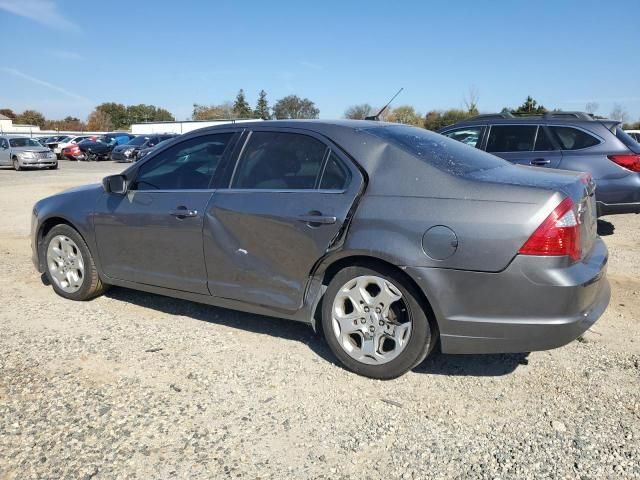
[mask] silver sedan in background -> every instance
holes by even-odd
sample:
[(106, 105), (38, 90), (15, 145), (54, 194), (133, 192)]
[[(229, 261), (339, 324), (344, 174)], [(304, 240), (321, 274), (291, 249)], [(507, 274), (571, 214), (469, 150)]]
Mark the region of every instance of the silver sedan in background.
[(12, 166), (17, 171), (27, 168), (44, 168), (55, 169), (58, 167), (58, 163), (56, 154), (36, 140), (31, 138), (18, 136), (10, 136), (0, 136), (0, 166)]

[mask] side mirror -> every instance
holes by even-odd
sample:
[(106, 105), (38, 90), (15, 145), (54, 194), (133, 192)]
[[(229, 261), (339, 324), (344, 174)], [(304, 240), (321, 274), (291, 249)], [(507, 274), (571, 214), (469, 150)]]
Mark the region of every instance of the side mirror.
[(112, 175), (104, 178), (102, 184), (105, 192), (123, 195), (127, 193), (127, 183), (125, 175)]

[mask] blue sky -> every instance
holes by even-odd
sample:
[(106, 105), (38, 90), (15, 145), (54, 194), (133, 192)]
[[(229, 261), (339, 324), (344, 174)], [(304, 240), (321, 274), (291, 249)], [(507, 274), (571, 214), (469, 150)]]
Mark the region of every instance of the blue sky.
[(599, 113), (607, 116), (616, 102), (622, 105), (633, 121), (640, 119), (640, 1), (539, 0), (535, 2), (523, 1), (343, 1), (174, 1), (0, 0), (0, 17), (2, 65), (0, 69), (0, 106), (20, 111), (32, 107), (55, 119), (70, 114), (84, 119), (97, 103), (108, 101), (155, 104), (169, 109), (179, 120), (189, 118), (193, 103), (218, 103), (232, 99), (242, 87), (253, 105), (260, 89), (266, 89), (270, 102), (292, 93), (312, 99), (320, 109), (321, 118), (340, 118), (347, 106), (358, 103), (383, 104), (400, 86), (406, 89), (393, 105), (410, 104), (421, 112), (461, 106), (464, 94), (473, 86), (479, 93), (479, 110), (488, 112), (520, 104), (529, 93), (548, 108), (583, 109), (589, 100), (599, 103)]

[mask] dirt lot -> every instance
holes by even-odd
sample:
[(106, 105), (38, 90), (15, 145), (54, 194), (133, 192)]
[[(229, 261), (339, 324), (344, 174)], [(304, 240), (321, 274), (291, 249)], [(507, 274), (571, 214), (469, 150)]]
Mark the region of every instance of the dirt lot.
[(89, 164), (62, 161), (59, 171), (22, 172), (0, 169), (0, 429), (0, 480), (32, 478), (364, 478), (640, 478), (640, 215), (610, 217), (600, 226), (611, 253), (609, 272), (614, 294), (607, 313), (584, 338), (558, 350), (521, 355), (463, 356), (437, 355), (397, 381), (381, 382), (354, 376), (336, 365), (324, 342), (303, 325), (115, 288), (105, 296), (84, 304), (65, 301), (44, 285), (30, 262), (29, 219), (32, 206), (37, 199), (76, 185), (95, 181), (124, 167), (110, 163)]

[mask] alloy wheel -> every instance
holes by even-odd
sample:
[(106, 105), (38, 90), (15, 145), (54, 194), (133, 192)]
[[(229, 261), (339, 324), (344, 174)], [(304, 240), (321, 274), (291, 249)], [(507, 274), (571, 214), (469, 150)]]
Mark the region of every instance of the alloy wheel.
[(50, 240), (47, 250), (47, 263), (50, 275), (53, 280), (60, 289), (67, 293), (73, 293), (79, 290), (82, 286), (85, 276), (85, 263), (79, 248), (75, 242), (67, 236), (63, 235), (57, 235)]
[(333, 302), (332, 311), (332, 330), (340, 346), (349, 356), (362, 363), (373, 365), (380, 365), (391, 361), (403, 352), (409, 341), (412, 331), (412, 321), (401, 292), (393, 283), (381, 277), (368, 275), (354, 278), (343, 285), (339, 290)]

